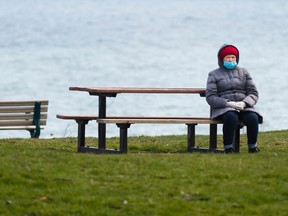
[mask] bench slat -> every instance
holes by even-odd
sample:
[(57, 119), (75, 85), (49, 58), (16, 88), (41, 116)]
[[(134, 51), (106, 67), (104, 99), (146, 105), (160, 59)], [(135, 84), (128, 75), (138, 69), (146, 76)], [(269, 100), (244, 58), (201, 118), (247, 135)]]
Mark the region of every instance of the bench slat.
[(117, 119), (119, 118), (112, 119), (106, 118), (104, 119), (97, 119), (97, 122), (100, 123), (107, 123), (126, 124), (134, 124), (139, 123), (146, 124), (144, 123), (151, 124), (220, 124), (221, 122), (222, 121), (212, 120), (208, 118), (200, 118), (180, 119), (137, 119)]
[[(0, 130), (32, 130), (36, 128), (35, 126), (8, 126), (2, 127), (1, 125)], [(40, 129), (44, 130), (43, 129), (45, 128), (41, 126)]]
[(165, 124), (220, 124), (221, 122), (222, 121), (212, 120), (207, 117), (198, 117), (176, 116), (169, 116), (171, 117), (163, 116), (108, 116), (104, 119), (94, 115), (65, 115), (59, 114), (55, 116), (60, 119), (73, 120), (95, 120), (99, 123), (109, 123), (126, 124), (145, 123), (150, 124), (148, 123), (154, 124), (152, 123)]
[[(21, 121), (20, 120), (16, 121), (0, 121), (0, 127), (3, 126), (25, 126), (34, 125), (33, 121), (31, 120), (25, 120)], [(40, 120), (40, 125), (46, 125), (46, 120)]]
[[(104, 119), (200, 119), (206, 120), (210, 118), (206, 117), (198, 117), (180, 116), (108, 116)], [(94, 115), (71, 115), (57, 114), (56, 117), (61, 119), (74, 120), (80, 119), (83, 120), (95, 120), (99, 119), (99, 117)]]
[(108, 116), (104, 119), (201, 119), (206, 120), (210, 118), (207, 117), (202, 117), (198, 116), (200, 117), (184, 116)]
[[(0, 107), (0, 113), (19, 113), (34, 112), (34, 107)], [(42, 106), (41, 107), (41, 112), (46, 112), (48, 111), (48, 107)]]
[[(33, 118), (33, 114), (0, 114), (0, 120), (21, 120), (19, 119), (28, 120), (32, 120)], [(42, 119), (47, 119), (47, 114), (41, 114), (40, 117)]]
[(49, 102), (48, 100), (40, 100), (38, 101), (0, 101), (0, 107), (5, 106), (34, 106), (35, 102), (41, 102), (41, 106), (48, 106)]

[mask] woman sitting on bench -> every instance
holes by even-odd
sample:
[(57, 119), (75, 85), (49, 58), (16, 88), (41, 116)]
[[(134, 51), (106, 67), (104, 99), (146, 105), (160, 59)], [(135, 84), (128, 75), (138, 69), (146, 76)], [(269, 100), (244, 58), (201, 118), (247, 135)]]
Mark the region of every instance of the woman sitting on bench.
[(223, 45), (218, 52), (218, 62), (219, 68), (216, 69), (210, 72), (208, 76), (206, 90), (206, 99), (211, 108), (211, 119), (223, 120), (223, 141), (225, 153), (234, 153), (233, 144), (233, 137), (238, 124), (241, 122), (247, 127), (248, 149), (248, 153), (256, 153), (260, 151), (257, 146), (258, 130), (258, 124), (263, 122), (263, 118), (259, 112), (254, 107), (258, 100), (258, 91), (247, 69), (238, 66), (239, 60), (239, 51), (234, 45)]

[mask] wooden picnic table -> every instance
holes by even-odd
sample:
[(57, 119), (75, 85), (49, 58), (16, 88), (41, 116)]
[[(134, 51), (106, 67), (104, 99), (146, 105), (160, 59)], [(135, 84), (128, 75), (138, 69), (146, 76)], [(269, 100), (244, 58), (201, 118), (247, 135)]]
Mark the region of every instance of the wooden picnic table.
[[(138, 87), (70, 87), (69, 90), (74, 91), (88, 92), (92, 96), (99, 96), (98, 113), (98, 118), (106, 118), (106, 97), (115, 97), (119, 94), (127, 93), (136, 94), (198, 94), (202, 97), (206, 96), (205, 95), (205, 88), (154, 88), (148, 87), (150, 88)], [(106, 149), (106, 124), (98, 123), (98, 149)]]

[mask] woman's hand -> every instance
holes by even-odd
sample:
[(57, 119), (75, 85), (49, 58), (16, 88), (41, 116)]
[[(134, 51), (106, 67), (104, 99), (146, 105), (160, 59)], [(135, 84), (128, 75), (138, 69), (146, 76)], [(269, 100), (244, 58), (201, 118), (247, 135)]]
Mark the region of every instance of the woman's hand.
[(246, 103), (242, 101), (240, 102), (229, 101), (228, 103), (227, 101), (227, 106), (232, 107), (238, 110), (244, 110), (245, 106), (246, 108)]

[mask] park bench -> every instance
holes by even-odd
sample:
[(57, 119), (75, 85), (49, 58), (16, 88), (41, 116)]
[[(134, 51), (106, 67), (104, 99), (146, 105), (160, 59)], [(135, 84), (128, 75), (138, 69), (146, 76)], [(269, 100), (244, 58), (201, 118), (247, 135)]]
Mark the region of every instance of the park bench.
[(48, 104), (48, 100), (41, 100), (37, 101), (0, 101), (0, 130), (29, 130), (31, 138), (39, 138), (41, 129), (44, 129), (47, 121)]

